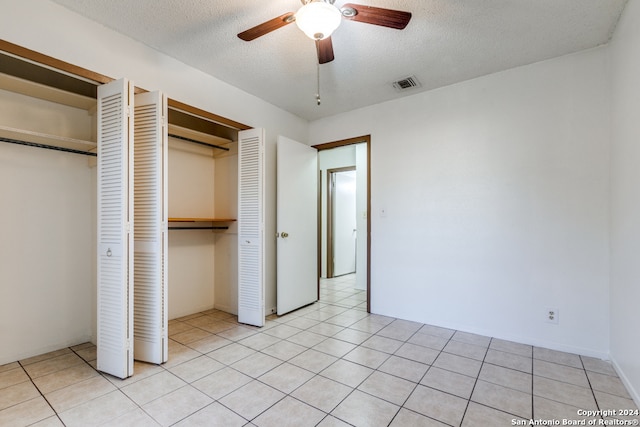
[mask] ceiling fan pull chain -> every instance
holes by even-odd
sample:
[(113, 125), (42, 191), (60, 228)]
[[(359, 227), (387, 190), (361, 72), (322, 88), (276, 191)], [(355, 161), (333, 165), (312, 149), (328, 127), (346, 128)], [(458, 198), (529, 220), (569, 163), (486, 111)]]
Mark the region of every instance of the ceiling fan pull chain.
[(316, 99), (318, 107), (321, 103), (320, 92), (320, 64), (318, 60), (317, 65), (317, 88)]

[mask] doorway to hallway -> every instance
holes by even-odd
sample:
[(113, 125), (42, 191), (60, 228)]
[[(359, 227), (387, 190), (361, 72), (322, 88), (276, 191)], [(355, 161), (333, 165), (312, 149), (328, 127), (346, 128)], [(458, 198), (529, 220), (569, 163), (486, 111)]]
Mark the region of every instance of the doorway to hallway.
[[(322, 282), (340, 274), (348, 275), (350, 280), (355, 282), (354, 289), (362, 292), (365, 310), (370, 313), (371, 302), (370, 275), (371, 243), (371, 223), (370, 219), (371, 197), (370, 145), (372, 140), (369, 135), (358, 137), (312, 146), (318, 150), (318, 219), (318, 271), (319, 275), (318, 288), (319, 299), (323, 301), (323, 292)], [(331, 214), (327, 206), (329, 197), (328, 184), (330, 170), (349, 170), (355, 171), (355, 190), (356, 194), (355, 209), (355, 226), (351, 224), (350, 233), (351, 242), (344, 246), (351, 253), (352, 244), (355, 248), (355, 270), (346, 269), (338, 273), (328, 271), (333, 264), (333, 255), (328, 255), (331, 245), (327, 230), (328, 219)], [(332, 297), (339, 297), (344, 295), (338, 294)]]

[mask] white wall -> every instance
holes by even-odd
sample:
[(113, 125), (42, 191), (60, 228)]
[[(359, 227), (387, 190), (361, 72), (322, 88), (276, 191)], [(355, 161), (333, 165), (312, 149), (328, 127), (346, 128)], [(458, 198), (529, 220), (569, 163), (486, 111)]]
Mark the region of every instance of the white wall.
[(640, 42), (640, 2), (630, 1), (627, 5), (611, 43), (612, 93), (612, 134), (611, 179), (612, 183), (611, 208), (611, 356), (623, 380), (631, 391), (636, 403), (640, 406), (640, 341), (637, 336), (640, 323), (640, 263), (637, 258), (640, 253), (640, 144), (640, 58), (637, 53)]
[[(162, 90), (171, 98), (253, 127), (265, 127), (267, 131), (267, 205), (270, 221), (267, 225), (266, 235), (275, 235), (275, 140), (279, 134), (305, 142), (309, 125), (306, 121), (178, 61), (82, 17), (48, 0), (29, 0), (18, 2), (11, 0), (0, 0), (0, 38), (75, 65), (115, 78), (126, 77), (142, 88), (149, 90)], [(85, 325), (94, 325), (95, 310), (84, 310), (95, 305), (95, 267), (91, 271), (91, 261), (87, 265), (86, 280), (91, 280), (86, 295), (78, 294), (60, 284), (64, 288), (58, 296), (65, 301), (74, 301), (73, 308), (69, 307), (74, 317), (69, 328), (57, 328), (48, 342), (53, 349), (88, 340)], [(18, 329), (14, 326), (9, 331), (2, 330), (3, 339), (16, 340), (16, 346), (10, 349), (14, 356), (3, 361), (9, 361), (36, 354), (42, 350), (23, 345), (25, 340), (37, 341), (36, 337), (29, 338), (33, 328)], [(76, 186), (86, 182), (78, 178), (72, 180), (65, 173), (53, 180), (44, 168), (29, 167), (23, 173), (36, 182), (49, 179), (49, 183), (71, 180)], [(275, 240), (267, 266), (266, 299), (275, 305)], [(85, 194), (71, 186), (70, 190), (87, 197), (86, 203), (90, 208), (96, 195)], [(55, 316), (55, 310), (44, 304), (41, 314), (46, 318)], [(29, 296), (47, 288), (43, 285), (24, 292)], [(4, 168), (2, 173), (10, 173), (12, 181), (21, 174)], [(29, 155), (19, 155), (17, 162), (31, 162)], [(2, 281), (2, 293), (13, 292), (7, 283)], [(66, 215), (68, 207), (59, 212), (53, 212), (56, 218)], [(86, 234), (92, 236), (94, 225), (88, 224)], [(82, 254), (91, 254), (91, 245), (83, 249)], [(83, 269), (85, 264), (75, 262), (73, 266)], [(56, 245), (48, 244), (42, 247), (51, 250)], [(83, 191), (94, 191), (95, 183)], [(3, 312), (1, 316), (10, 316), (14, 311)], [(72, 215), (73, 224), (82, 223)], [(76, 247), (67, 237), (66, 244)], [(11, 249), (0, 243), (3, 251)], [(91, 178), (90, 169), (86, 169), (89, 181)], [(41, 195), (55, 194), (44, 190)], [(94, 212), (88, 214), (89, 220), (95, 216)], [(67, 230), (63, 224), (58, 230)]]
[[(607, 357), (609, 346), (608, 263), (609, 109), (606, 48), (601, 48), (488, 76), (310, 123), (310, 140), (314, 144), (371, 133), (372, 213), (371, 307), (373, 312), (583, 354)], [(546, 306), (560, 309), (559, 325), (545, 323)], [(383, 208), (387, 217), (379, 216)]]

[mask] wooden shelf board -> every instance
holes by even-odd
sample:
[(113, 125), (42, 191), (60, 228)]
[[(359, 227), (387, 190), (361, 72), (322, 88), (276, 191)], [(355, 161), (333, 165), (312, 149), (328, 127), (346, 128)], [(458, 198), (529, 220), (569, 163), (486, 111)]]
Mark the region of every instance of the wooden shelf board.
[(7, 138), (34, 143), (83, 151), (95, 151), (97, 144), (91, 141), (87, 141), (66, 137), (47, 134), (39, 132), (18, 129), (6, 126), (0, 125), (0, 136)]
[(73, 107), (83, 109), (88, 111), (96, 107), (97, 102), (95, 98), (88, 97), (43, 84), (6, 74), (0, 73), (0, 88), (8, 91)]
[(170, 222), (233, 222), (237, 220), (235, 219), (221, 218), (168, 218), (169, 223)]

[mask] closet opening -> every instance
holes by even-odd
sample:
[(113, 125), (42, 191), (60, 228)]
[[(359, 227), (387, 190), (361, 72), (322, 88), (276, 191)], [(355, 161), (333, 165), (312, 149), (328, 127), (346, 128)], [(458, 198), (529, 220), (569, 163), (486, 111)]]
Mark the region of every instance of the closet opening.
[(169, 320), (174, 319), (213, 309), (237, 315), (237, 209), (238, 131), (248, 127), (238, 124), (219, 123), (216, 117), (208, 117), (206, 112), (184, 105), (172, 106), (170, 101), (168, 112), (168, 169), (169, 255)]

